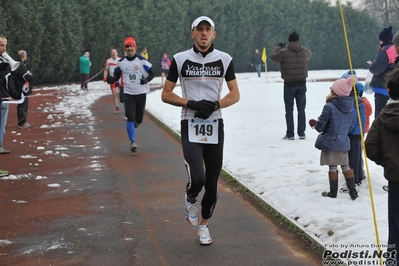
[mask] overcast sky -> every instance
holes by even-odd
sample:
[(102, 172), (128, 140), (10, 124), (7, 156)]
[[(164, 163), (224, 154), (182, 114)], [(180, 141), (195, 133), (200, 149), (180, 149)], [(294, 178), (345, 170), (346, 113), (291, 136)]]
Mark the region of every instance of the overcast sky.
[[(360, 5), (361, 1), (362, 0), (341, 0), (342, 5), (343, 4), (346, 4), (348, 2), (352, 2), (353, 4), (353, 6), (357, 6)], [(333, 4), (331, 5), (335, 5), (338, 1), (339, 0), (328, 0)]]

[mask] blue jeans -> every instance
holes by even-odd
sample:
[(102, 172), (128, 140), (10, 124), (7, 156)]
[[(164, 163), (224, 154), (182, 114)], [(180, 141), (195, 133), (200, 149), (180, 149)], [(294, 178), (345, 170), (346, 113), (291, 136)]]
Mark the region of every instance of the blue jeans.
[(0, 129), (0, 147), (2, 147), (2, 143), (6, 132), (5, 129), (7, 121), (9, 106), (9, 104), (1, 103), (1, 112)]
[(261, 64), (256, 64), (254, 65), (258, 75), (258, 77), (261, 77)]
[(306, 93), (307, 89), (306, 85), (291, 87), (284, 85), (284, 93), (285, 113), (286, 123), (287, 129), (286, 134), (288, 138), (294, 137), (294, 120), (293, 116), (294, 104), (294, 100), (295, 100), (298, 113), (298, 123), (297, 132), (298, 136), (305, 136), (306, 122), (305, 108), (306, 106)]

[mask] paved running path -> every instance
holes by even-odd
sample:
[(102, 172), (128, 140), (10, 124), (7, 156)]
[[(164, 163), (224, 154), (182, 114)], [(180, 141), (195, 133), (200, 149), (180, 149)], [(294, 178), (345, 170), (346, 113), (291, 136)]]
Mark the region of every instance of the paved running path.
[(184, 219), (183, 199), (186, 176), (180, 144), (167, 130), (147, 116), (137, 132), (138, 153), (130, 152), (122, 113), (114, 114), (110, 96), (100, 98), (91, 108), (94, 116), (89, 119), (73, 115), (58, 118), (56, 113), (51, 114), (55, 123), (59, 122), (61, 126), (52, 128), (41, 126), (48, 123), (50, 113), (45, 112), (45, 106), (56, 105), (63, 96), (55, 91), (48, 91), (44, 96), (31, 98), (30, 105), (29, 122), (33, 125), (32, 129), (16, 129), (16, 106), (11, 106), (4, 147), (12, 151), (10, 155), (0, 155), (0, 168), (5, 168), (18, 177), (17, 180), (0, 180), (0, 265), (158, 265), (257, 265), (300, 266), (321, 265), (321, 256), (308, 248), (306, 244), (280, 226), (255, 203), (222, 178), (220, 184), (220, 198), (209, 226), (213, 242), (210, 246), (199, 246), (196, 231)]

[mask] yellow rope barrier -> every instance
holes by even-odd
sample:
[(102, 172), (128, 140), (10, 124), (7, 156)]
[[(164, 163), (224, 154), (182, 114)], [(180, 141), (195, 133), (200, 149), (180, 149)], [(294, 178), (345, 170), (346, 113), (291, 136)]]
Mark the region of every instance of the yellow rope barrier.
[[(341, 0), (339, 0), (339, 4), (342, 22), (344, 34), (348, 56), (349, 64), (352, 77), (352, 81), (354, 85), (355, 99), (360, 130), (361, 139), (361, 143), (365, 160), (366, 171), (370, 196), (372, 210), (373, 216), (374, 227), (375, 231), (378, 250), (380, 253), (380, 241), (379, 237), (377, 221), (373, 195), (372, 190), (370, 174), (368, 164), (367, 155), (365, 147), (364, 140), (363, 128), (360, 113), (356, 83), (353, 70), (350, 50), (347, 35), (345, 21), (342, 7)], [(380, 265), (384, 265), (383, 264), (382, 258), (378, 258), (380, 259)]]

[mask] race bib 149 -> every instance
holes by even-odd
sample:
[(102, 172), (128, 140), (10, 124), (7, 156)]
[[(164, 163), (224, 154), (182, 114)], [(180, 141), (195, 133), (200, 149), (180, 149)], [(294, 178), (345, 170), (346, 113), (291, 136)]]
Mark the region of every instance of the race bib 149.
[(189, 120), (189, 128), (188, 133), (190, 142), (209, 144), (217, 144), (218, 142), (218, 120), (216, 119), (210, 119), (206, 120), (195, 118)]

